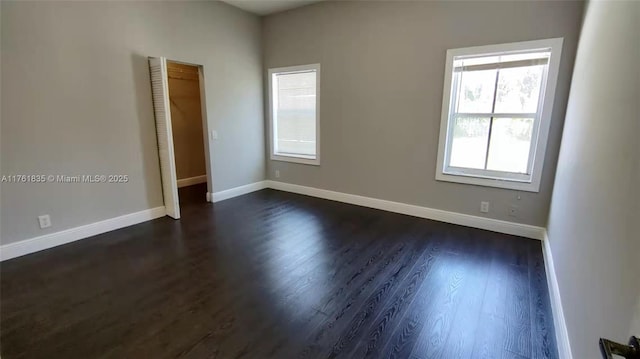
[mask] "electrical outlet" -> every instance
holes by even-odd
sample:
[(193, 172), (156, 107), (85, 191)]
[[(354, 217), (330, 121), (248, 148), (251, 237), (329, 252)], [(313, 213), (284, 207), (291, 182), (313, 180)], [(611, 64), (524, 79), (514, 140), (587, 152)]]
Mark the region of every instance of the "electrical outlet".
[(51, 226), (51, 220), (49, 215), (40, 215), (42, 216), (38, 216), (39, 225), (41, 229), (47, 228)]
[(275, 176), (276, 178), (280, 178), (280, 172), (279, 170), (275, 170)]
[(514, 217), (518, 217), (519, 209), (517, 206), (513, 205), (509, 207), (508, 208), (508, 216)]
[(488, 213), (489, 212), (490, 204), (489, 202), (483, 201), (482, 200), (480, 208), (480, 212), (484, 213)]

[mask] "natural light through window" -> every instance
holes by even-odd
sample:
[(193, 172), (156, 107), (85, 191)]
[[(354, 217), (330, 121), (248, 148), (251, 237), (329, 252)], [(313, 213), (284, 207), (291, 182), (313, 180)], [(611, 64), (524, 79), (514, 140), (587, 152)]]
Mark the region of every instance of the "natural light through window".
[(447, 51), (447, 70), (445, 82), (437, 179), (456, 182), (537, 191), (549, 124), (562, 40), (553, 39), (451, 50)]
[(320, 68), (318, 64), (286, 68), (270, 69), (269, 74), (270, 79), (271, 127), (271, 159), (309, 164), (319, 164), (319, 143), (318, 139), (319, 123), (318, 109), (319, 101), (319, 74)]

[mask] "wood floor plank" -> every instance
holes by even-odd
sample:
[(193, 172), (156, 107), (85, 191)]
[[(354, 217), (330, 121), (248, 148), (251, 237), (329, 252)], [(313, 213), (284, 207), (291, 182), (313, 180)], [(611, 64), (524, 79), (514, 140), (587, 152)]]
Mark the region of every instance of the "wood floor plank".
[(359, 358), (557, 358), (553, 326), (540, 245), (536, 241), (273, 190), (264, 190), (213, 204), (204, 202), (205, 185), (180, 188), (182, 218), (178, 221), (162, 218), (0, 263), (0, 355), (6, 359), (41, 358)]
[(503, 344), (506, 342), (507, 313), (506, 305), (511, 282), (510, 280), (509, 267), (513, 265), (512, 249), (497, 245), (488, 248), (491, 258), (487, 283), (481, 306), (480, 315), (474, 338), (474, 344), (471, 358), (483, 359), (502, 358), (508, 353)]
[(549, 314), (551, 311), (551, 307), (542, 253), (541, 244), (530, 246), (529, 253), (529, 273), (530, 285), (531, 307), (531, 335), (532, 353), (531, 358), (540, 359), (558, 359), (558, 354), (555, 333), (553, 325), (553, 319)]
[[(385, 333), (383, 332), (374, 332), (375, 336), (369, 335), (368, 342), (366, 343), (367, 355), (371, 357), (375, 356), (389, 358), (408, 358), (411, 354), (415, 345), (424, 326), (429, 318), (429, 312), (428, 308), (443, 290), (447, 285), (447, 276), (449, 267), (441, 255), (435, 258), (434, 267), (430, 274), (425, 280), (406, 314), (400, 319), (395, 327)], [(378, 346), (382, 349), (375, 353), (377, 341), (383, 343)], [(387, 339), (382, 338), (386, 333)]]
[(367, 297), (371, 295), (379, 283), (388, 283), (388, 278), (403, 276), (408, 272), (419, 258), (431, 255), (439, 250), (435, 242), (429, 242), (426, 254), (422, 253), (424, 246), (419, 243), (413, 245), (402, 251), (392, 252), (392, 255), (379, 262), (374, 269), (360, 280), (349, 285), (342, 285), (337, 291), (322, 307), (323, 313), (327, 313), (328, 319), (308, 338), (306, 347), (296, 356), (302, 358), (311, 358), (320, 356), (331, 344), (336, 342), (349, 323), (363, 306)]
[(414, 300), (419, 291), (430, 276), (442, 255), (440, 256), (429, 254), (429, 255), (411, 277), (407, 278), (401, 287), (383, 308), (379, 312), (372, 323), (367, 329), (368, 333), (364, 336), (364, 340), (360, 340), (359, 346), (348, 356), (353, 357), (372, 357), (377, 356), (379, 351), (385, 344), (400, 321), (404, 316), (407, 309)]
[[(424, 255), (418, 261), (407, 266), (399, 269), (377, 286), (374, 292), (370, 295), (362, 306), (360, 311), (351, 320), (343, 331), (338, 339), (333, 345), (326, 358), (348, 357), (348, 353), (358, 341), (358, 339), (364, 330), (369, 326), (376, 316), (376, 315), (393, 296), (393, 295), (399, 287), (406, 292), (410, 288), (401, 287), (405, 278), (409, 278), (407, 285), (413, 288), (420, 282), (428, 270), (432, 262), (427, 260), (432, 255)], [(412, 268), (408, 271), (402, 272), (402, 268)]]
[(510, 277), (510, 285), (507, 294), (506, 309), (506, 332), (505, 349), (513, 353), (526, 357), (530, 357), (532, 348), (531, 343), (530, 293), (528, 268), (520, 266), (512, 266), (508, 266)]
[(411, 353), (410, 357), (415, 358), (442, 358), (446, 357), (443, 353), (448, 349), (447, 344), (450, 333), (454, 326), (455, 315), (459, 306), (463, 300), (464, 286), (467, 282), (471, 280), (470, 264), (465, 256), (457, 254), (444, 257), (446, 268), (444, 275), (440, 280), (442, 284), (440, 290), (435, 293), (432, 302), (426, 310), (429, 314)]
[(468, 254), (470, 255), (462, 256), (464, 259), (463, 263), (464, 265), (463, 271), (465, 276), (463, 286), (461, 290), (459, 302), (457, 304), (451, 326), (442, 352), (441, 357), (453, 359), (460, 358), (473, 358), (472, 354), (475, 343), (476, 334), (480, 324), (483, 303), (488, 284), (491, 279), (489, 275), (491, 263), (491, 252), (487, 252), (485, 247), (480, 245)]

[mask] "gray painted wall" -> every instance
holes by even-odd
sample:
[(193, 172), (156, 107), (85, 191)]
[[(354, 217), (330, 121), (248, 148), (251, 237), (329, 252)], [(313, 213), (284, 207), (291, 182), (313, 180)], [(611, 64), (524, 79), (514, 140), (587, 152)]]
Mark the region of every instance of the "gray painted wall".
[(630, 331), (629, 330), (630, 335), (634, 335), (639, 338), (640, 338), (640, 292), (638, 295), (637, 303), (635, 309), (634, 318), (631, 324)]
[(600, 358), (597, 341), (601, 336), (625, 343), (631, 334), (640, 335), (640, 325), (632, 323), (633, 315), (640, 316), (640, 239), (637, 228), (640, 217), (640, 140), (640, 74), (638, 67), (640, 60), (640, 2), (602, 2), (592, 1), (587, 7), (576, 60), (550, 212), (548, 228), (551, 248), (567, 326), (574, 358)]
[[(163, 205), (162, 198), (147, 56), (165, 56), (170, 59), (204, 65), (209, 127), (218, 130), (219, 139), (211, 143), (214, 192), (264, 179), (264, 142), (260, 18), (225, 4), (217, 2), (6, 2), (1, 3), (1, 73), (2, 79), (1, 138), (1, 174), (128, 174), (131, 180), (126, 184), (2, 184), (1, 243), (4, 244)], [(36, 216), (50, 213), (53, 226), (45, 230), (38, 229)]]
[[(484, 215), (479, 212), (480, 201), (490, 201), (492, 209), (487, 217), (543, 226), (546, 222), (572, 68), (584, 4), (577, 2), (427, 2), (324, 2), (265, 17), (263, 23), (264, 67), (268, 68), (315, 63), (322, 65), (321, 106), (321, 167), (271, 161), (267, 165), (267, 178), (274, 179), (274, 170), (280, 170), (280, 181), (475, 215)], [(435, 181), (446, 49), (548, 38), (564, 37), (564, 47), (540, 194)], [(512, 204), (520, 207), (519, 218), (508, 217), (507, 208)]]

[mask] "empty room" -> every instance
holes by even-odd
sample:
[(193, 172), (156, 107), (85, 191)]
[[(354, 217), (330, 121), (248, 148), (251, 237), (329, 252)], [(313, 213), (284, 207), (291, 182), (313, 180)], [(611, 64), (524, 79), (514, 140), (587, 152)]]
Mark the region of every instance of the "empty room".
[(640, 2), (631, 0), (551, 1), (420, 0), (0, 1), (0, 358), (191, 358), (640, 359)]

